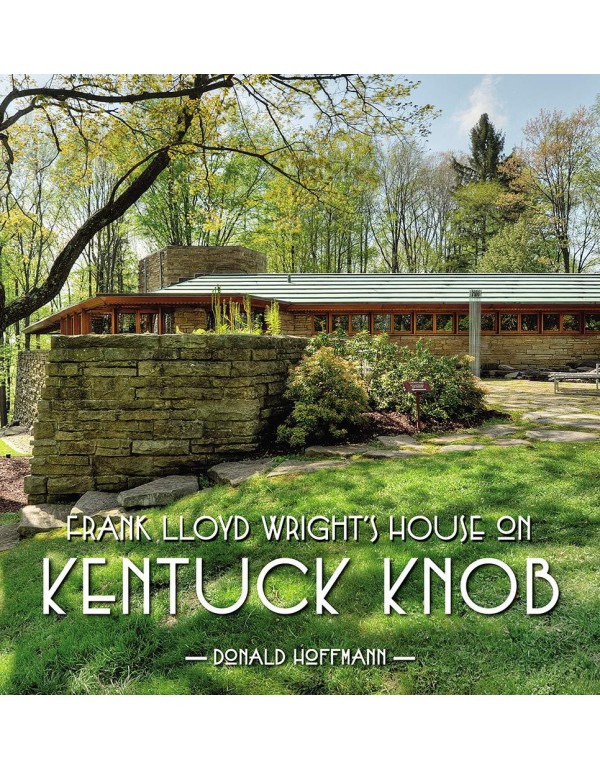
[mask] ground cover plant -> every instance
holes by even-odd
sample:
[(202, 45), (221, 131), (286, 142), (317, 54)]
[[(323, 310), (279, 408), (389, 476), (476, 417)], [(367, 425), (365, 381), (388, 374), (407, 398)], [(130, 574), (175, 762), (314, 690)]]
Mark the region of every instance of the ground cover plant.
[[(531, 543), (500, 543), (492, 538), (481, 543), (438, 542), (348, 542), (270, 543), (258, 534), (241, 543), (116, 542), (105, 538), (102, 543), (67, 542), (63, 533), (36, 537), (0, 555), (0, 693), (599, 693), (600, 597), (597, 590), (600, 559), (600, 512), (598, 508), (600, 457), (597, 443), (564, 446), (541, 443), (535, 449), (490, 447), (472, 454), (411, 457), (401, 461), (359, 461), (346, 468), (281, 479), (258, 478), (238, 488), (214, 487), (150, 516), (150, 531), (158, 536), (163, 512), (174, 522), (180, 514), (188, 524), (200, 515), (243, 515), (257, 523), (261, 515), (437, 515), (446, 523), (454, 514), (480, 515), (488, 532), (501, 515), (532, 516), (533, 534)], [(341, 613), (336, 617), (314, 615), (314, 580), (282, 567), (266, 587), (271, 602), (290, 605), (306, 594), (312, 607), (294, 616), (278, 617), (262, 607), (252, 587), (249, 602), (234, 615), (218, 617), (198, 607), (191, 568), (181, 567), (178, 615), (168, 615), (167, 567), (157, 575), (150, 616), (141, 615), (141, 596), (135, 596), (130, 615), (96, 616), (82, 616), (80, 581), (67, 582), (59, 594), (66, 616), (43, 616), (41, 609), (42, 558), (50, 554), (57, 570), (72, 556), (104, 556), (109, 564), (92, 584), (95, 594), (119, 593), (121, 558), (170, 557), (206, 558), (208, 600), (225, 607), (239, 594), (240, 557), (248, 556), (253, 575), (270, 560), (284, 555), (307, 562), (321, 555), (330, 573), (344, 555), (352, 558), (346, 574), (329, 597)], [(444, 616), (442, 595), (434, 590), (432, 616), (423, 615), (422, 572), (408, 582), (402, 593), (405, 616), (383, 614), (381, 598), (381, 564), (386, 556), (403, 565), (411, 557), (429, 556), (439, 563), (450, 556), (457, 575), (476, 558), (498, 557), (515, 569), (521, 590), (513, 607), (498, 616), (477, 615), (465, 607), (453, 580), (453, 614)], [(382, 647), (397, 655), (416, 655), (415, 663), (392, 663), (380, 668), (299, 666), (228, 668), (185, 662), (185, 656), (204, 653), (216, 647), (279, 647), (287, 650), (302, 647)], [(538, 617), (525, 615), (524, 566), (528, 555), (547, 559), (561, 589), (561, 598), (552, 613)], [(505, 581), (484, 570), (473, 580), (472, 597), (490, 605), (506, 595)]]

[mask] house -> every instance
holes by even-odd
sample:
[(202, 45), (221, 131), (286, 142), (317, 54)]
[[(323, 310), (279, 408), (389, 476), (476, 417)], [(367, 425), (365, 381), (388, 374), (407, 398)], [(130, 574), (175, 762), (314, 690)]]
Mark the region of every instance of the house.
[(481, 293), (481, 364), (490, 366), (501, 363), (517, 366), (561, 366), (600, 358), (600, 274), (343, 274), (267, 273), (265, 255), (239, 246), (215, 247), (168, 247), (140, 260), (138, 292), (133, 294), (98, 295), (62, 310), (26, 328), (27, 334), (58, 333), (65, 335), (96, 334), (166, 334), (212, 328), (212, 293), (218, 289), (224, 302), (251, 300), (252, 312), (259, 318), (268, 304), (278, 302), (283, 334), (307, 336), (340, 328), (352, 335), (362, 331), (387, 334), (400, 345), (414, 346), (418, 339), (430, 340), (434, 351), (441, 354), (467, 354), (469, 347), (469, 294), (474, 288)]

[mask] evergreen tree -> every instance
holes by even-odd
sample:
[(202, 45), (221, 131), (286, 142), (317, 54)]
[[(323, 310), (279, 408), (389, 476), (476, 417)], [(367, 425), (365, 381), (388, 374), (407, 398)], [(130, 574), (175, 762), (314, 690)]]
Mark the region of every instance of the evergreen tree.
[(475, 126), (470, 131), (470, 145), (471, 153), (465, 165), (453, 158), (453, 165), (461, 184), (467, 184), (471, 182), (486, 182), (498, 179), (499, 175), (499, 167), (504, 159), (503, 153), (505, 140), (503, 132), (496, 130), (487, 113), (483, 113)]

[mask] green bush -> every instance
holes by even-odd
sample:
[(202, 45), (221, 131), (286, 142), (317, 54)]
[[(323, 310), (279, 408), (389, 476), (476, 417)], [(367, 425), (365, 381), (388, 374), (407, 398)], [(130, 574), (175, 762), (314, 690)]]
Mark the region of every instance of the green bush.
[(367, 332), (361, 332), (348, 337), (344, 332), (336, 331), (331, 334), (321, 334), (311, 339), (307, 349), (310, 354), (324, 346), (332, 347), (336, 354), (355, 364), (358, 371), (366, 387), (371, 407), (375, 409), (382, 409), (382, 401), (386, 395), (382, 380), (385, 375), (397, 365), (399, 357), (399, 347), (385, 334), (372, 335)]
[(304, 358), (292, 373), (285, 396), (293, 403), (292, 412), (284, 424), (278, 427), (277, 439), (293, 447), (301, 447), (312, 441), (338, 441), (346, 438), (350, 428), (359, 426), (364, 420), (364, 413), (368, 408), (367, 392), (354, 364), (338, 356), (331, 347), (321, 347), (312, 354)]
[(456, 422), (469, 423), (477, 420), (485, 410), (484, 401), (484, 392), (471, 372), (468, 359), (455, 356), (437, 356), (431, 350), (431, 344), (417, 341), (415, 351), (396, 345), (386, 334), (374, 335), (363, 332), (348, 337), (344, 332), (337, 331), (331, 334), (321, 334), (311, 339), (308, 349), (309, 353), (329, 345), (337, 354), (355, 365), (367, 389), (371, 408), (378, 410), (395, 410), (416, 417), (416, 401), (414, 396), (404, 392), (404, 382), (408, 380), (429, 380), (433, 392), (421, 396), (421, 418), (442, 422)]
[(400, 348), (397, 364), (381, 377), (380, 407), (384, 409), (393, 409), (416, 417), (416, 400), (414, 395), (404, 392), (404, 382), (426, 380), (431, 384), (431, 393), (421, 394), (421, 417), (439, 422), (459, 422), (467, 424), (478, 420), (485, 410), (484, 392), (471, 371), (468, 357), (434, 355), (429, 344), (418, 340), (414, 352), (405, 347)]

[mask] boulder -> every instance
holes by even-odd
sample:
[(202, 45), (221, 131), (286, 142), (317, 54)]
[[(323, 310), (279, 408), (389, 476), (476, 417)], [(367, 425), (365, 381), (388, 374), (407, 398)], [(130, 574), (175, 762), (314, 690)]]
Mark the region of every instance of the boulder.
[(220, 484), (228, 484), (235, 487), (252, 477), (258, 475), (265, 473), (273, 464), (273, 458), (266, 459), (235, 462), (224, 462), (211, 467), (207, 473), (208, 477), (213, 481)]
[(131, 489), (119, 493), (117, 497), (117, 504), (127, 509), (165, 506), (181, 498), (199, 492), (198, 479), (194, 476), (184, 476), (174, 475), (155, 480)]
[(47, 532), (56, 529), (65, 528), (67, 517), (71, 511), (70, 505), (44, 503), (39, 505), (29, 505), (22, 508), (20, 521), (18, 525), (18, 532), (21, 537), (29, 537), (41, 532)]

